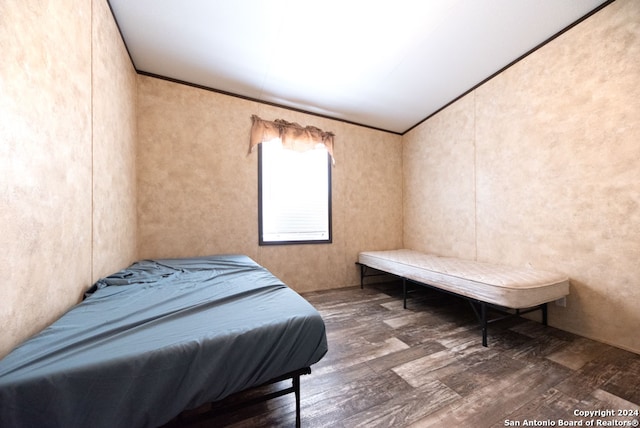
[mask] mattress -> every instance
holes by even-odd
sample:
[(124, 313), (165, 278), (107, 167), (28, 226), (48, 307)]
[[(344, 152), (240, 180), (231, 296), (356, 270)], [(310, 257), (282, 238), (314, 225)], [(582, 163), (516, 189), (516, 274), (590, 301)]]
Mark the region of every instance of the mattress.
[(188, 259), (144, 260), (98, 282), (89, 290), (86, 298), (50, 326), (15, 349), (0, 361), (0, 426), (76, 427), (152, 427), (164, 424), (184, 410), (224, 398), (229, 395), (315, 363), (327, 352), (325, 326), (318, 312), (304, 299), (264, 268), (246, 256), (227, 255)]
[(569, 294), (569, 278), (557, 273), (541, 270), (525, 268), (517, 268), (508, 266), (433, 255), (406, 249), (396, 250), (360, 252), (359, 263), (363, 265), (477, 300), (508, 308), (516, 309), (529, 308), (561, 298)]

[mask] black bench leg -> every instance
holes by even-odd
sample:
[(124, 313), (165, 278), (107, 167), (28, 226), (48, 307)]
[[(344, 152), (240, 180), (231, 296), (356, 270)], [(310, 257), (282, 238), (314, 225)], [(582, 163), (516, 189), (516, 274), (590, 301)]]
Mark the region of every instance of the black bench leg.
[(548, 308), (547, 303), (544, 303), (541, 308), (542, 312), (542, 321), (543, 325), (547, 326), (548, 324)]

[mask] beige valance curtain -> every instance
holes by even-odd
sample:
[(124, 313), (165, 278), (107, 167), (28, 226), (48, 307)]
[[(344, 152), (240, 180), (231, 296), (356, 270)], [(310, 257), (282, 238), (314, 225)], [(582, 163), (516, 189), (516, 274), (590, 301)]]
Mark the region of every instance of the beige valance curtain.
[(335, 163), (333, 154), (334, 134), (330, 132), (325, 132), (318, 128), (311, 126), (304, 127), (296, 123), (289, 122), (279, 119), (272, 121), (266, 121), (261, 119), (255, 115), (251, 115), (252, 123), (249, 152), (253, 151), (254, 147), (263, 142), (271, 140), (275, 138), (280, 138), (284, 147), (292, 150), (301, 151), (305, 151), (315, 148), (317, 144), (323, 144), (332, 158), (332, 162)]

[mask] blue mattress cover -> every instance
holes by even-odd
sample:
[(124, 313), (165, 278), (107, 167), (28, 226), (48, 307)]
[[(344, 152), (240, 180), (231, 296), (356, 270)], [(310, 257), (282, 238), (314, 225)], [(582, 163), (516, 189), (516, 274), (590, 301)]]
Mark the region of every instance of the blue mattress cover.
[(250, 258), (240, 255), (224, 255), (185, 259), (144, 260), (97, 282), (88, 292), (86, 298), (50, 326), (16, 348), (0, 361), (0, 426), (15, 427), (151, 427), (164, 424), (181, 412), (263, 383), (273, 378), (318, 362), (327, 352), (325, 325), (319, 313), (303, 298)]

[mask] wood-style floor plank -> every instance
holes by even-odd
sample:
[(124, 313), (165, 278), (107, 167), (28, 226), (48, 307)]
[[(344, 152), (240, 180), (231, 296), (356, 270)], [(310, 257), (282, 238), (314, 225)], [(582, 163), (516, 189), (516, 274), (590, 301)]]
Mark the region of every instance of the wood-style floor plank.
[[(401, 283), (386, 283), (303, 294), (321, 313), (327, 327), (329, 351), (323, 359), (312, 367), (312, 373), (301, 378), (302, 427), (484, 427), (527, 426), (536, 421), (585, 423), (588, 418), (574, 415), (575, 410), (640, 409), (640, 355), (584, 338), (523, 318), (513, 318), (489, 326), (489, 347), (481, 347), (481, 334), (475, 315), (466, 301), (417, 286), (409, 296), (407, 309), (403, 309)], [(170, 427), (290, 427), (295, 425), (295, 402), (291, 394), (237, 411), (194, 422), (172, 421)], [(639, 416), (609, 417), (598, 418), (603, 422), (639, 420)], [(261, 391), (249, 391), (227, 400), (241, 400)]]

